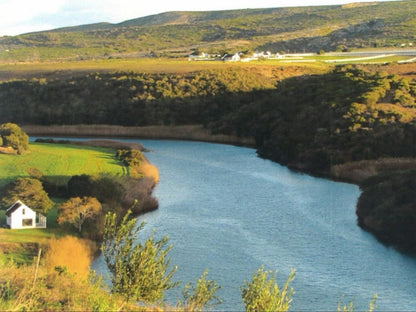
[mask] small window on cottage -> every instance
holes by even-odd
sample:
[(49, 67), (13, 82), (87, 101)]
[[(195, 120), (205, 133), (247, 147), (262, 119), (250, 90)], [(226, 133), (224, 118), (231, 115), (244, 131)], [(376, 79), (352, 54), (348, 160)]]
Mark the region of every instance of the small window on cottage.
[(23, 219), (22, 222), (22, 226), (25, 227), (29, 226), (33, 226), (33, 219)]
[(25, 208), (22, 209), (22, 214), (25, 215)]

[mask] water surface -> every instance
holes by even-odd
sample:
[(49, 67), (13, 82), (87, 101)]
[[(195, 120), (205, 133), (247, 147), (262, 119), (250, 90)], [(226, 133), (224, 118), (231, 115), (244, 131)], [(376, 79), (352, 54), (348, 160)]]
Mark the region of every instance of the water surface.
[[(335, 311), (340, 300), (347, 304), (353, 299), (356, 311), (366, 310), (374, 294), (378, 294), (377, 311), (416, 311), (416, 260), (400, 253), (379, 243), (374, 237), (357, 226), (355, 208), (359, 193), (358, 187), (350, 184), (338, 183), (293, 172), (273, 162), (259, 158), (253, 149), (225, 145), (193, 142), (140, 140), (146, 148), (153, 150), (146, 155), (160, 170), (160, 182), (155, 191), (160, 204), (159, 209), (140, 218), (148, 222), (141, 236), (148, 237), (154, 227), (159, 236), (169, 235), (170, 241), (174, 246), (171, 252), (172, 263), (179, 266), (175, 278), (184, 282), (195, 281), (208, 268), (208, 278), (215, 279), (222, 288), (219, 293), (224, 302), (216, 310), (243, 310), (240, 287), (263, 264), (267, 270), (278, 270), (277, 280), (282, 286), (293, 267), (297, 272), (293, 286), (295, 290), (291, 311)], [(175, 304), (183, 285), (179, 289), (166, 292), (168, 301)], [(105, 272), (103, 262), (100, 258), (93, 266), (101, 272)]]

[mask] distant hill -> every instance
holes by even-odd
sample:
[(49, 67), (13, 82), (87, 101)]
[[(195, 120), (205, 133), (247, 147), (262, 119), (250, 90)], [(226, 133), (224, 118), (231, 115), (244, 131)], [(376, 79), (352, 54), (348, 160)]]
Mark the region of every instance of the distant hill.
[(372, 47), (388, 47), (416, 44), (416, 1), (402, 1), (359, 3), (340, 5), (258, 9), (200, 12), (169, 12), (130, 20), (117, 24), (101, 23), (62, 28), (53, 30), (0, 38), (0, 61), (25, 61), (111, 57), (128, 57), (151, 56), (183, 57), (194, 51), (217, 53), (244, 51), (265, 50), (291, 52), (303, 52), (330, 51), (355, 48)]

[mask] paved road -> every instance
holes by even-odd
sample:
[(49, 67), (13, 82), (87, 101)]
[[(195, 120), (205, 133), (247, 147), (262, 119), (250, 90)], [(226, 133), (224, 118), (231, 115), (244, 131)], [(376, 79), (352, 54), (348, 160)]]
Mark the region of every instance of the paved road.
[(357, 57), (371, 56), (387, 54), (401, 55), (416, 56), (416, 49), (392, 49), (390, 50), (371, 50), (367, 51), (347, 52), (331, 52), (325, 53), (325, 55), (342, 56), (359, 56)]

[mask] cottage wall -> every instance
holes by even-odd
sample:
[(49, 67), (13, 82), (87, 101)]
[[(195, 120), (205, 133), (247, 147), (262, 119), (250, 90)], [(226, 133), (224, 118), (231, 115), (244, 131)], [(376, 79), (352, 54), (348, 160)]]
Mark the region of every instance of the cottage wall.
[(36, 212), (24, 205), (22, 205), (13, 212), (10, 217), (7, 217), (7, 223), (10, 227), (11, 229), (16, 228), (35, 228), (36, 226)]

